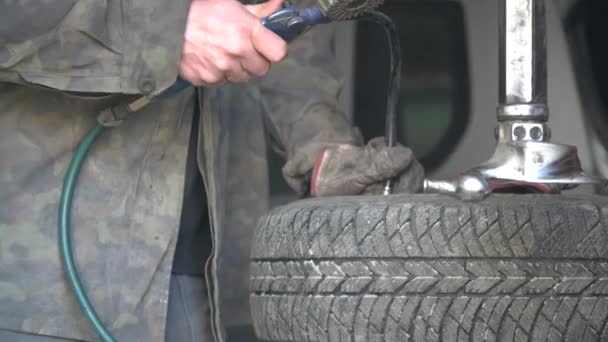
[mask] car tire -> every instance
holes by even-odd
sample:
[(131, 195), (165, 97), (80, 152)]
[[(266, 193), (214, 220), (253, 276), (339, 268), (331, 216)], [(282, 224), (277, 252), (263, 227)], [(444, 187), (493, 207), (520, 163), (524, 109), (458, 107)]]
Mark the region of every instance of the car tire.
[(250, 299), (255, 331), (260, 339), (268, 341), (522, 341), (608, 341), (608, 199), (597, 196), (537, 195), (493, 195), (480, 202), (470, 203), (439, 195), (345, 197), (303, 200), (274, 210), (259, 221), (252, 254)]

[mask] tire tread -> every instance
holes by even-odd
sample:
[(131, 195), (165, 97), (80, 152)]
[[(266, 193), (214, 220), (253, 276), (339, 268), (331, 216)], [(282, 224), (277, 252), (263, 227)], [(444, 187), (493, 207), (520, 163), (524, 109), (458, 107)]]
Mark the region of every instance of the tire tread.
[(381, 341), (608, 341), (608, 202), (607, 198), (588, 196), (496, 195), (478, 203), (465, 203), (442, 196), (406, 196), (318, 199), (302, 201), (277, 209), (259, 221), (252, 261), (251, 284), (251, 301), (255, 331), (261, 339), (272, 341), (315, 341), (338, 342)]

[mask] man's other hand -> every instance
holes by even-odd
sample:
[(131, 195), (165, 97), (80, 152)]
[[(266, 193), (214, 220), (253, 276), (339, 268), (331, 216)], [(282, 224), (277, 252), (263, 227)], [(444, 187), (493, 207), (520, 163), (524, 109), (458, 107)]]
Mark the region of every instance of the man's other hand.
[(422, 190), (424, 179), (424, 170), (410, 149), (399, 144), (393, 147), (387, 147), (382, 137), (371, 140), (366, 146), (341, 145), (321, 151), (313, 170), (311, 182), (311, 195), (315, 197), (368, 194), (381, 194), (386, 180), (394, 180), (393, 187), (393, 193), (415, 193)]
[(235, 0), (193, 0), (191, 4), (186, 29), (180, 69), (180, 76), (192, 84), (198, 86), (216, 86), (227, 82), (238, 83), (247, 82), (253, 76), (263, 76), (269, 72), (271, 63), (283, 60), (287, 54), (287, 44), (280, 37), (264, 27), (260, 22), (260, 18), (267, 16), (280, 8), (284, 0), (270, 0), (264, 4), (245, 6)]

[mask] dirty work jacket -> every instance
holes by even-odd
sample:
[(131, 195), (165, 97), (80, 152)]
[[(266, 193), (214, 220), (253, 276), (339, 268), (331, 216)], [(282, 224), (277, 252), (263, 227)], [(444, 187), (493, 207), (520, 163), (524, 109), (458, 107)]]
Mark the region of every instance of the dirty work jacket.
[[(72, 219), (75, 256), (82, 280), (99, 315), (120, 341), (163, 341), (170, 272), (176, 241), (183, 194), (185, 162), (195, 95), (202, 106), (199, 134), (198, 159), (209, 204), (213, 249), (207, 269), (216, 338), (223, 340), (226, 326), (247, 324), (250, 316), (247, 301), (249, 248), (256, 218), (267, 209), (268, 179), (265, 144), (269, 141), (291, 161), (289, 168), (305, 173), (319, 148), (334, 143), (355, 143), (359, 139), (335, 104), (340, 85), (332, 50), (333, 30), (331, 26), (313, 30), (290, 46), (290, 58), (275, 66), (269, 76), (253, 83), (206, 89), (203, 95), (191, 89), (146, 107), (116, 128), (107, 129), (93, 148), (83, 168), (75, 195)], [(96, 115), (104, 108), (134, 98), (129, 95), (161, 91), (175, 81), (188, 2), (181, 0), (60, 1), (62, 0), (4, 3), (0, 28), (0, 329), (87, 341), (98, 340), (83, 317), (66, 283), (57, 245), (57, 211), (62, 180), (76, 145), (96, 123)], [(298, 176), (288, 179), (297, 188), (302, 180)]]

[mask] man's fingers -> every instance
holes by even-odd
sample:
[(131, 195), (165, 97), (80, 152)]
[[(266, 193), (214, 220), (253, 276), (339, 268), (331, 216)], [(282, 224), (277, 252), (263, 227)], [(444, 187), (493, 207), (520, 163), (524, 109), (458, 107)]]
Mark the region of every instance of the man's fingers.
[[(240, 83), (249, 81), (252, 76), (263, 76), (268, 72), (271, 62), (281, 61), (287, 55), (287, 45), (280, 37), (264, 27), (261, 23), (259, 17), (266, 16), (281, 8), (283, 0), (270, 0), (265, 4), (245, 7), (235, 0), (206, 0), (195, 1), (191, 4), (182, 56), (180, 72), (185, 79), (196, 85), (217, 85), (227, 82)], [(216, 25), (218, 21), (224, 25)]]
[(248, 82), (251, 78), (251, 74), (246, 71), (242, 66), (239, 68), (226, 73), (226, 78), (229, 82), (234, 83), (244, 83)]
[(271, 31), (267, 29), (260, 23), (257, 24), (252, 31), (252, 35), (251, 40), (254, 48), (265, 58), (272, 62), (280, 62), (287, 56), (287, 43), (280, 37)]
[(269, 72), (270, 68), (270, 61), (260, 55), (257, 51), (253, 50), (253, 52), (243, 58), (241, 62), (243, 69), (251, 74), (259, 77), (264, 76)]
[(220, 71), (214, 68), (202, 68), (192, 71), (196, 75), (193, 80), (188, 80), (192, 85), (197, 86), (204, 86), (208, 87), (217, 86), (223, 85), (226, 81), (224, 74)]
[(262, 4), (254, 5), (249, 5), (245, 6), (249, 12), (259, 18), (262, 18), (267, 16), (282, 8), (282, 3), (283, 5), (284, 0), (270, 0)]
[(182, 78), (187, 81), (191, 84), (195, 84), (200, 81), (198, 73), (193, 69), (190, 63), (181, 63), (179, 73), (181, 78)]
[[(254, 48), (265, 58), (272, 62), (278, 62), (283, 60), (287, 54), (287, 45), (285, 41), (273, 32), (267, 29), (260, 23), (253, 28), (251, 38)], [(262, 18), (267, 16), (282, 8), (283, 0), (269, 0), (262, 4), (245, 6), (251, 14), (259, 18)]]
[[(251, 38), (254, 48), (265, 58), (272, 62), (278, 62), (283, 60), (287, 54), (287, 45), (285, 41), (273, 32), (267, 29), (260, 23), (253, 28)], [(262, 18), (267, 16), (282, 8), (283, 0), (268, 0), (267, 2), (257, 5), (250, 5), (245, 7), (254, 15), (259, 18)]]
[(217, 87), (225, 84), (227, 80), (222, 76), (218, 76), (218, 74), (213, 73), (201, 72), (201, 80), (195, 85), (197, 86), (208, 87)]

